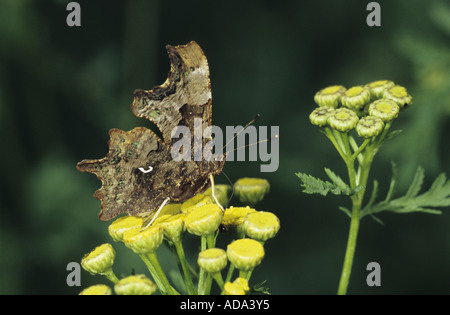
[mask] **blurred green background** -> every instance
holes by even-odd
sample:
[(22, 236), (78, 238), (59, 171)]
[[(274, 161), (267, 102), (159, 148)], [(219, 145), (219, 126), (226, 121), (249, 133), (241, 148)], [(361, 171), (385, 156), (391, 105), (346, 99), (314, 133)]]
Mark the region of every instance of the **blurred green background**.
[[(243, 125), (260, 112), (259, 126), (280, 126), (280, 165), (277, 172), (260, 174), (258, 162), (229, 162), (224, 170), (233, 182), (243, 176), (268, 178), (272, 191), (257, 208), (274, 212), (281, 219), (281, 229), (277, 237), (267, 242), (265, 259), (252, 278), (256, 283), (265, 279), (272, 294), (336, 294), (350, 221), (336, 206), (349, 204), (346, 198), (305, 195), (294, 172), (303, 171), (325, 179), (324, 167), (329, 167), (345, 177), (344, 165), (326, 138), (307, 119), (314, 106), (313, 97), (316, 91), (330, 84), (357, 85), (380, 79), (389, 79), (407, 87), (414, 98), (414, 105), (402, 114), (393, 127), (405, 131), (382, 148), (374, 164), (373, 172), (382, 188), (388, 185), (391, 174), (390, 161), (395, 160), (399, 169), (401, 189), (405, 190), (419, 164), (426, 169), (426, 188), (441, 171), (450, 173), (450, 2), (417, 0), (379, 1), (382, 11), (382, 27), (367, 27), (367, 1), (356, 0), (260, 1), (81, 1), (81, 27), (67, 27), (67, 1), (0, 0), (0, 133), (2, 146), (0, 159), (0, 294), (77, 294), (82, 288), (66, 286), (66, 265), (72, 261), (80, 261), (82, 256), (101, 243), (112, 242), (107, 233), (108, 223), (97, 220), (100, 204), (92, 195), (101, 185), (94, 175), (77, 172), (75, 165), (82, 159), (103, 157), (107, 152), (108, 129), (115, 128), (129, 130), (137, 126), (152, 126), (148, 121), (134, 117), (130, 110), (134, 88), (149, 89), (165, 80), (170, 67), (164, 46), (197, 41), (206, 54), (210, 65), (213, 99), (213, 124), (223, 127)], [(349, 292), (356, 294), (450, 294), (450, 215), (447, 208), (442, 215), (413, 214), (409, 215), (380, 214), (384, 227), (367, 217), (362, 221)], [(145, 271), (144, 265), (120, 244), (114, 244), (117, 251), (115, 270), (119, 276)], [(371, 288), (366, 285), (366, 266), (371, 260), (381, 264), (381, 287)], [(82, 271), (82, 287), (107, 281)], [(161, 261), (166, 268), (172, 263), (166, 252), (161, 250)], [(217, 183), (228, 183), (223, 175), (216, 177)], [(187, 247), (194, 251), (196, 244), (187, 242)]]

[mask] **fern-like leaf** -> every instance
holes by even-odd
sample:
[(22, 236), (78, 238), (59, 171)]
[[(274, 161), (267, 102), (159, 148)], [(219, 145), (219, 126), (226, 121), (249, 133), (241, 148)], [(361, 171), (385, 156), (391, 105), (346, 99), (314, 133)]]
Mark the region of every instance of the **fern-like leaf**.
[(412, 182), (408, 190), (404, 196), (394, 199), (392, 197), (393, 188), (395, 185), (395, 178), (394, 176), (391, 182), (391, 186), (389, 190), (388, 195), (385, 200), (376, 204), (370, 203), (361, 211), (361, 218), (366, 215), (372, 215), (384, 211), (388, 211), (396, 213), (406, 213), (419, 212), (435, 214), (441, 214), (441, 210), (436, 209), (450, 206), (450, 181), (448, 181), (446, 175), (442, 173), (435, 180), (428, 191), (427, 191), (419, 195), (424, 179), (424, 172), (422, 167), (419, 167), (416, 172)]
[(302, 191), (309, 194), (320, 194), (325, 196), (330, 193), (337, 195), (352, 195), (364, 188), (364, 186), (358, 186), (352, 189), (337, 175), (329, 169), (325, 168), (325, 171), (332, 182), (328, 181), (324, 181), (307, 174), (299, 172), (295, 174), (302, 181), (302, 185), (305, 189)]

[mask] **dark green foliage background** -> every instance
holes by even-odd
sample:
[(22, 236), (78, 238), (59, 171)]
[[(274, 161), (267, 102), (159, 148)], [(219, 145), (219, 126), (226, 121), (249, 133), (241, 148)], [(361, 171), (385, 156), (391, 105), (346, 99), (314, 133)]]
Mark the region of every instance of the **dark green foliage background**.
[[(301, 171), (325, 179), (324, 166), (346, 178), (343, 164), (329, 142), (307, 119), (314, 106), (313, 97), (317, 90), (331, 84), (356, 85), (379, 79), (390, 79), (407, 87), (414, 98), (414, 105), (400, 116), (393, 128), (405, 131), (381, 149), (372, 171), (385, 191), (391, 174), (390, 161), (395, 160), (399, 170), (402, 190), (406, 188), (419, 164), (425, 168), (427, 187), (440, 171), (450, 172), (450, 3), (446, 1), (405, 0), (381, 1), (383, 26), (370, 28), (366, 24), (366, 1), (356, 0), (334, 1), (78, 1), (82, 9), (82, 27), (72, 29), (66, 25), (66, 1), (0, 0), (0, 125), (1, 147), (0, 162), (0, 294), (76, 294), (82, 289), (66, 286), (66, 263), (80, 260), (83, 255), (101, 243), (112, 242), (107, 233), (108, 224), (97, 219), (100, 202), (91, 196), (101, 183), (92, 175), (78, 172), (74, 165), (83, 158), (102, 158), (107, 152), (108, 130), (114, 127), (126, 130), (152, 124), (131, 114), (130, 107), (134, 88), (148, 89), (163, 82), (170, 68), (164, 46), (182, 44), (196, 39), (209, 59), (213, 97), (213, 123), (221, 127), (243, 125), (260, 112), (258, 125), (280, 126), (280, 166), (277, 172), (260, 174), (258, 162), (229, 162), (224, 170), (234, 182), (241, 176), (264, 177), (271, 182), (271, 192), (257, 208), (274, 212), (281, 220), (282, 229), (277, 237), (267, 242), (265, 259), (252, 278), (255, 282), (267, 279), (272, 294), (332, 294), (336, 292), (344, 255), (349, 219), (336, 207), (349, 205), (347, 198), (304, 195), (295, 172)], [(450, 222), (448, 210), (439, 216), (420, 214), (405, 215), (381, 214), (384, 227), (367, 217), (362, 222), (349, 293), (370, 294), (450, 294)], [(120, 276), (145, 271), (144, 265), (120, 244), (113, 244), (117, 250), (116, 272)], [(371, 288), (366, 285), (366, 265), (372, 261), (380, 262), (382, 270), (382, 287)], [(82, 286), (107, 281), (82, 271)], [(165, 268), (170, 268), (171, 260), (166, 251), (160, 250), (161, 260)], [(196, 251), (196, 244), (188, 236), (187, 250)], [(226, 183), (224, 176), (217, 176), (217, 182)]]

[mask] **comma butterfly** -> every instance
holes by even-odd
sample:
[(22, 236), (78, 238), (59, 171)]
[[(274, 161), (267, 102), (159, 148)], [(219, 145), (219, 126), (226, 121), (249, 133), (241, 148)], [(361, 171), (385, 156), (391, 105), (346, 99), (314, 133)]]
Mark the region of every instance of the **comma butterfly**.
[[(139, 89), (134, 91), (134, 100), (131, 106), (132, 112), (138, 117), (143, 117), (154, 123), (162, 133), (162, 139), (149, 129), (140, 126), (128, 132), (117, 129), (110, 129), (109, 152), (103, 159), (81, 161), (77, 165), (78, 171), (94, 173), (102, 182), (102, 186), (93, 196), (101, 201), (101, 211), (98, 218), (107, 221), (125, 212), (133, 216), (151, 216), (167, 202), (181, 202), (206, 189), (215, 175), (221, 172), (226, 158), (211, 160), (205, 159), (176, 161), (172, 158), (171, 149), (176, 139), (171, 138), (174, 128), (181, 126), (188, 127), (194, 144), (194, 120), (201, 119), (203, 130), (211, 124), (211, 89), (207, 59), (196, 41), (186, 45), (166, 47), (170, 59), (171, 67), (167, 80), (161, 85), (147, 91)], [(201, 139), (205, 146), (208, 139)], [(193, 147), (190, 153), (194, 156)]]

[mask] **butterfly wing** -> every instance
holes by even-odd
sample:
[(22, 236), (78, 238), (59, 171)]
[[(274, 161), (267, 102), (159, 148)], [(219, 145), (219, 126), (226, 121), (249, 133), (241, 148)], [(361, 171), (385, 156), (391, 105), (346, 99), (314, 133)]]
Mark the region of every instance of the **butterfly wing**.
[(187, 45), (173, 46), (166, 46), (170, 61), (171, 67), (167, 80), (161, 86), (157, 86), (152, 89), (147, 91), (139, 89), (134, 92), (134, 100), (131, 106), (132, 111), (136, 116), (145, 118), (156, 124), (163, 136), (164, 142), (169, 145), (173, 142), (171, 136), (175, 127), (180, 126), (185, 126), (190, 128), (192, 138), (194, 134), (194, 118), (201, 118), (203, 129), (211, 125), (211, 91), (209, 75), (209, 69), (206, 57), (197, 43), (193, 41)]
[(194, 162), (186, 161), (181, 161), (174, 167), (169, 148), (149, 129), (139, 127), (127, 132), (117, 129), (110, 130), (109, 151), (104, 158), (96, 160), (83, 160), (76, 165), (79, 171), (95, 173), (102, 182), (102, 187), (93, 195), (101, 201), (101, 211), (98, 217), (102, 220), (109, 220), (123, 213), (127, 213), (131, 215), (147, 216), (155, 212), (167, 196), (173, 200), (183, 200), (192, 195), (206, 185), (205, 181), (188, 180), (199, 178), (199, 171), (197, 166)]
[[(191, 134), (191, 143), (200, 140), (203, 146), (209, 139), (194, 139), (195, 118), (200, 118), (202, 130), (211, 125), (211, 92), (207, 60), (200, 47), (194, 42), (181, 46), (166, 46), (172, 66), (166, 82), (148, 91), (136, 90), (131, 108), (136, 116), (145, 118), (156, 124), (163, 136), (163, 141), (148, 129), (139, 127), (127, 132), (117, 129), (110, 130), (109, 152), (104, 158), (96, 160), (82, 160), (77, 166), (79, 171), (95, 173), (102, 182), (102, 186), (94, 195), (101, 203), (100, 219), (109, 220), (123, 213), (141, 216), (148, 216), (157, 210), (167, 197), (172, 202), (184, 201), (207, 187), (211, 175), (219, 174), (225, 161), (192, 161), (175, 161), (172, 157), (171, 150), (172, 144), (178, 139), (172, 139), (172, 132), (176, 126), (187, 126)], [(190, 157), (194, 156), (193, 145)]]

